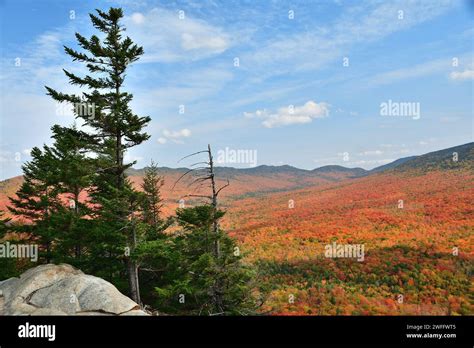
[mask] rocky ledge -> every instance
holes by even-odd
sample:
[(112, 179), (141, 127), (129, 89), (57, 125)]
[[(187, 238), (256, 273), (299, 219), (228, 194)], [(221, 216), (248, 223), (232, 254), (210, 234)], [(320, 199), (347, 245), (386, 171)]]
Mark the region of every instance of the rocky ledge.
[(119, 292), (112, 284), (100, 278), (85, 274), (81, 271), (67, 264), (54, 265), (48, 264), (29, 269), (18, 278), (11, 278), (0, 282), (0, 315), (149, 315), (141, 310), (139, 305)]

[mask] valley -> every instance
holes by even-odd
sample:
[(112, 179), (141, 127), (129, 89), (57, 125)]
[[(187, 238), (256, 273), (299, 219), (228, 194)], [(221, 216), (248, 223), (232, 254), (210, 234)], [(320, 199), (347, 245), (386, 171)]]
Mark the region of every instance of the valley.
[[(280, 315), (472, 315), (474, 308), (469, 294), (472, 293), (472, 271), (474, 256), (474, 147), (471, 143), (454, 148), (397, 161), (393, 164), (367, 171), (360, 168), (351, 169), (337, 166), (329, 166), (307, 171), (288, 166), (275, 167), (263, 166), (248, 169), (218, 168), (217, 174), (220, 187), (229, 180), (230, 186), (223, 191), (220, 206), (227, 211), (221, 225), (231, 236), (236, 238), (247, 262), (258, 267), (258, 280), (266, 288), (267, 297), (261, 313)], [(178, 206), (179, 199), (190, 193), (191, 178), (174, 185), (186, 169), (160, 168), (165, 181), (161, 191), (164, 199), (163, 215), (170, 217)], [(362, 262), (354, 258), (329, 258), (325, 256), (325, 246), (335, 244), (362, 245), (365, 254)], [(4, 210), (8, 202), (7, 196), (12, 195), (21, 182), (21, 176), (0, 183), (0, 209)], [(132, 169), (128, 175), (135, 187), (140, 187), (143, 171)], [(186, 206), (191, 206), (201, 200), (195, 198), (185, 201)], [(452, 161), (452, 153), (457, 153), (459, 161)]]

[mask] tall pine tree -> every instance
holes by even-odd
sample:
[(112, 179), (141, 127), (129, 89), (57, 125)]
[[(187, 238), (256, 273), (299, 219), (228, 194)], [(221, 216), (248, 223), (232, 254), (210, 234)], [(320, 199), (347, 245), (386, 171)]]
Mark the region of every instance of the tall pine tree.
[(161, 285), (170, 283), (174, 275), (172, 271), (178, 255), (173, 248), (172, 240), (172, 236), (164, 232), (174, 223), (173, 217), (163, 218), (161, 215), (161, 209), (163, 206), (161, 195), (161, 189), (164, 184), (164, 179), (159, 173), (158, 166), (152, 161), (150, 166), (145, 169), (145, 173), (141, 187), (143, 192), (141, 192), (141, 217), (138, 227), (138, 239), (133, 252), (133, 256), (139, 265), (140, 279), (140, 286), (144, 291), (145, 296), (144, 299), (150, 304), (154, 299), (154, 288), (157, 284)]
[(127, 265), (128, 281), (130, 296), (138, 302), (138, 276), (136, 264), (124, 251), (133, 243), (134, 228), (132, 208), (134, 191), (124, 172), (135, 163), (124, 163), (125, 152), (130, 148), (138, 145), (150, 137), (143, 130), (151, 118), (141, 117), (133, 113), (129, 105), (133, 95), (122, 90), (127, 69), (130, 63), (136, 62), (144, 52), (142, 47), (138, 46), (128, 37), (123, 37), (124, 27), (119, 23), (124, 14), (120, 8), (110, 8), (108, 12), (97, 10), (97, 15), (89, 14), (94, 27), (100, 31), (105, 37), (102, 42), (95, 34), (88, 39), (78, 33), (76, 35), (78, 43), (85, 52), (80, 52), (65, 46), (65, 51), (72, 59), (85, 64), (91, 74), (83, 77), (78, 76), (68, 71), (64, 70), (71, 84), (86, 88), (81, 95), (62, 93), (46, 86), (49, 95), (58, 102), (68, 102), (74, 105), (75, 115), (91, 128), (94, 141), (94, 147), (97, 154), (98, 174), (94, 176), (93, 189), (90, 193), (93, 202), (97, 208), (93, 215), (100, 223), (94, 231), (97, 240), (95, 252), (102, 261), (99, 268), (104, 272), (103, 277), (112, 278), (119, 272), (119, 263), (122, 258)]
[(159, 175), (157, 165), (152, 161), (149, 167), (145, 168), (145, 175), (141, 186), (144, 193), (144, 198), (142, 206), (143, 212), (143, 220), (154, 229), (158, 231), (163, 222), (160, 216), (161, 209), (163, 205), (162, 202), (160, 190), (164, 183), (163, 177)]
[(94, 169), (92, 165), (93, 160), (87, 156), (89, 139), (87, 134), (74, 128), (62, 127), (55, 125), (52, 129), (54, 142), (52, 146), (44, 145), (42, 150), (36, 147), (31, 152), (32, 159), (23, 166), (24, 182), (16, 193), (16, 197), (9, 198), (11, 205), (9, 209), (13, 214), (22, 218), (23, 223), (12, 225), (11, 229), (17, 232), (26, 232), (31, 242), (39, 243), (42, 248), (42, 255), (46, 262), (69, 262), (81, 267), (70, 259), (80, 257), (82, 240), (86, 234), (90, 220), (85, 218), (89, 211), (87, 205), (80, 201), (79, 196), (85, 189), (91, 185), (91, 179)]
[[(1, 255), (0, 260), (0, 279), (7, 279), (11, 277), (15, 277), (19, 275), (19, 268), (17, 264), (17, 260), (13, 258), (7, 258)], [(11, 223), (11, 219), (4, 217), (4, 211), (0, 211), (0, 244), (6, 243), (7, 239), (10, 243), (12, 238), (8, 238), (8, 234), (10, 234), (11, 230), (8, 225)]]
[(210, 194), (189, 194), (188, 197), (199, 197), (207, 199), (209, 203), (188, 208), (178, 208), (176, 212), (176, 220), (181, 229), (172, 240), (173, 255), (177, 255), (173, 272), (173, 279), (163, 286), (157, 286), (156, 291), (162, 299), (160, 305), (173, 311), (184, 314), (213, 315), (244, 315), (253, 314), (259, 305), (259, 300), (254, 295), (258, 292), (255, 282), (255, 271), (243, 262), (241, 252), (235, 241), (225, 231), (220, 228), (219, 223), (226, 212), (218, 208), (218, 199), (219, 193), (230, 184), (217, 188), (213, 158), (209, 144), (207, 150), (197, 152), (184, 158), (204, 153), (208, 156), (207, 161), (197, 163), (204, 163), (203, 167), (189, 170), (178, 179), (178, 183), (186, 174), (194, 172), (198, 174), (193, 183), (210, 187)]
[(75, 125), (71, 127), (63, 127), (56, 125), (52, 127), (53, 133), (52, 137), (55, 141), (50, 149), (57, 172), (57, 184), (62, 197), (62, 206), (52, 217), (52, 223), (61, 232), (57, 237), (56, 247), (58, 261), (69, 263), (86, 271), (90, 270), (90, 265), (95, 263), (90, 259), (92, 255), (87, 253), (88, 233), (93, 223), (88, 217), (92, 209), (84, 198), (86, 190), (91, 186), (93, 177), (95, 173), (95, 160), (89, 156), (91, 137), (83, 131), (77, 129)]
[(30, 154), (32, 159), (22, 166), (24, 181), (16, 193), (16, 197), (9, 197), (10, 202), (9, 211), (14, 215), (19, 217), (23, 223), (15, 226), (14, 230), (17, 232), (23, 232), (29, 234), (31, 241), (39, 244), (41, 248), (40, 255), (47, 263), (51, 262), (54, 256), (53, 244), (57, 237), (58, 232), (54, 227), (52, 223), (52, 217), (57, 210), (61, 209), (60, 192), (57, 179), (58, 177), (58, 169), (55, 164), (54, 157), (49, 147), (44, 146), (42, 150), (37, 147), (33, 148)]

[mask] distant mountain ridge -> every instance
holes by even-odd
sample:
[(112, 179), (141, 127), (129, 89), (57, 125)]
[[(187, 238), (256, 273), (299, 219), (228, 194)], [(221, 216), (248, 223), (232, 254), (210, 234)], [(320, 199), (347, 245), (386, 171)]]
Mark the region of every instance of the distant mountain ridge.
[(418, 157), (419, 156), (408, 156), (410, 157), (406, 157), (398, 159), (392, 162), (388, 163), (384, 165), (379, 166), (368, 171), (370, 173), (376, 173), (381, 172), (392, 169), (401, 165), (404, 163), (414, 159)]
[[(311, 170), (302, 169), (288, 165), (275, 166), (271, 165), (260, 165), (253, 167), (246, 168), (224, 167), (217, 166), (215, 169), (217, 175), (230, 175), (230, 176), (243, 174), (254, 175), (265, 175), (288, 174), (309, 176), (313, 174), (333, 173), (337, 172), (346, 173), (362, 173), (367, 171), (361, 168), (351, 168), (335, 165), (330, 165), (321, 167)], [(183, 173), (190, 169), (185, 167), (179, 168), (159, 167), (159, 171), (164, 174), (172, 172), (177, 173)], [(128, 175), (142, 175), (147, 167), (139, 169), (130, 168), (127, 172)]]
[[(358, 177), (383, 172), (397, 168), (398, 171), (418, 168), (423, 167), (435, 169), (435, 168), (444, 169), (457, 168), (461, 166), (472, 168), (474, 167), (474, 142), (461, 145), (428, 153), (422, 155), (405, 157), (369, 170), (364, 169), (359, 167), (351, 168), (338, 165), (327, 165), (310, 170), (302, 169), (288, 165), (275, 166), (271, 165), (262, 165), (246, 168), (224, 167), (216, 167), (216, 174), (232, 176), (240, 174), (258, 175), (291, 174), (299, 176), (310, 176), (316, 174), (321, 175), (333, 173), (345, 173), (352, 177)], [(161, 175), (183, 173), (190, 169), (185, 167), (173, 168), (163, 166), (159, 168)], [(126, 171), (128, 175), (143, 176), (147, 167), (138, 169), (130, 168)], [(453, 153), (457, 153), (457, 162), (453, 160)], [(0, 181), (0, 188), (2, 183), (14, 178), (11, 178)]]
[[(301, 169), (288, 165), (277, 166), (263, 165), (248, 168), (216, 167), (216, 175), (220, 186), (228, 179), (232, 183), (223, 194), (223, 198), (228, 197), (234, 199), (245, 197), (264, 195), (276, 192), (287, 192), (305, 188), (336, 184), (348, 180), (378, 176), (387, 173), (396, 175), (407, 173), (425, 173), (430, 171), (466, 169), (474, 171), (474, 142), (428, 153), (423, 155), (401, 158), (368, 171), (362, 168), (349, 168), (338, 165), (329, 165), (309, 170)], [(180, 197), (189, 193), (188, 181), (184, 180), (174, 188), (174, 183), (189, 169), (184, 167), (178, 168), (160, 167), (159, 172), (165, 179), (165, 185), (163, 189), (163, 195), (171, 211)], [(9, 197), (13, 197), (23, 181), (22, 175), (0, 181), (0, 210), (6, 211), (9, 204)], [(139, 169), (130, 168), (127, 173), (133, 186), (139, 188), (142, 183), (145, 168)], [(188, 174), (187, 180), (192, 180)]]
[(474, 142), (469, 143), (453, 147), (432, 152), (419, 156), (404, 162), (394, 168), (395, 170), (400, 171), (415, 169), (419, 169), (426, 171), (437, 169), (457, 169), (459, 168), (474, 169)]
[[(399, 171), (404, 170), (415, 169), (423, 167), (427, 170), (432, 169), (453, 169), (462, 166), (472, 167), (474, 164), (474, 142), (461, 145), (428, 153), (422, 155), (405, 157), (369, 170), (364, 169), (359, 167), (351, 168), (338, 165), (327, 165), (310, 170), (302, 169), (288, 165), (275, 166), (271, 165), (263, 165), (247, 168), (223, 167), (216, 167), (216, 175), (226, 175), (231, 177), (238, 174), (261, 175), (290, 174), (299, 176), (318, 175), (341, 173), (347, 174), (351, 177), (357, 177), (364, 176), (396, 169)], [(184, 167), (179, 168), (161, 167), (159, 169), (163, 175), (171, 172), (176, 173), (183, 173), (189, 169)], [(142, 175), (147, 167), (140, 169), (132, 169), (127, 170), (129, 175)], [(453, 153), (457, 153), (457, 161), (454, 160)]]

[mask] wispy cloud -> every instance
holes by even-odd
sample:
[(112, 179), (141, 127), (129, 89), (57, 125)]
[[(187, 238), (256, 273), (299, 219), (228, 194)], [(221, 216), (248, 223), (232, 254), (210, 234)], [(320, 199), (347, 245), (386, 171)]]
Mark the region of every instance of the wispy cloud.
[(388, 158), (386, 159), (378, 159), (362, 160), (352, 161), (346, 162), (348, 166), (364, 166), (383, 165), (394, 161), (397, 159), (392, 158)]
[[(372, 87), (380, 85), (390, 84), (396, 82), (411, 79), (419, 78), (436, 74), (441, 74), (447, 76), (450, 71), (452, 72), (448, 75), (453, 79), (467, 79), (471, 78), (474, 71), (468, 69), (461, 72), (451, 71), (457, 67), (453, 67), (453, 57), (445, 57), (447, 58), (438, 59), (425, 62), (412, 66), (393, 70), (381, 73), (371, 77), (364, 81), (363, 85), (367, 85)], [(463, 61), (472, 61), (473, 56), (469, 53), (466, 53), (455, 59)]]
[[(152, 120), (147, 129), (153, 140), (133, 149), (133, 158), (156, 156), (161, 163), (176, 164), (176, 154), (171, 151), (155, 151), (158, 144), (182, 144), (182, 151), (193, 150), (204, 137), (214, 145), (223, 147), (243, 142), (262, 147), (262, 164), (295, 161), (294, 165), (307, 166), (306, 152), (288, 154), (286, 143), (279, 138), (288, 131), (293, 141), (312, 149), (311, 158), (336, 157), (326, 164), (339, 163), (342, 159), (338, 152), (349, 151), (351, 160), (378, 161), (436, 148), (434, 144), (420, 145), (437, 132), (442, 122), (445, 136), (451, 139), (446, 145), (460, 143), (472, 133), (470, 87), (473, 78), (472, 53), (466, 54), (471, 48), (472, 27), (464, 14), (461, 0), (395, 0), (390, 2), (379, 0), (346, 1), (342, 3), (301, 1), (255, 2), (216, 0), (192, 3), (188, 1), (168, 2), (110, 0), (111, 5), (123, 4), (127, 36), (144, 47), (145, 55), (127, 71), (125, 89), (135, 94), (131, 106), (136, 114), (151, 116)], [(50, 142), (51, 124), (72, 124), (73, 115), (58, 114), (55, 103), (45, 93), (44, 84), (70, 94), (78, 89), (68, 84), (62, 68), (82, 76), (87, 70), (63, 53), (63, 45), (76, 47), (74, 31), (87, 37), (96, 32), (87, 15), (95, 6), (84, 4), (75, 20), (31, 22), (24, 35), (5, 35), (6, 48), (0, 62), (2, 151), (4, 160), (20, 152), (21, 160), (4, 162), (9, 173), (20, 173), (19, 166), (27, 156), (22, 150)], [(402, 124), (373, 122), (371, 106), (377, 94), (415, 93), (422, 90), (428, 97), (441, 96), (429, 100), (431, 121), (415, 125)], [(50, 0), (46, 0), (34, 7), (39, 17), (64, 18), (64, 12)], [(25, 16), (21, 10), (9, 11), (10, 23)], [(317, 138), (306, 126), (312, 122), (321, 126)], [(392, 147), (375, 146), (374, 141), (393, 143)], [(289, 126), (296, 125), (290, 129), (268, 131), (264, 129)], [(288, 9), (295, 9), (295, 20), (288, 19)], [(342, 66), (344, 56), (350, 57), (350, 67)], [(453, 57), (459, 57), (459, 66), (453, 66)], [(325, 118), (331, 113), (331, 118), (324, 122), (312, 121)], [(234, 57), (239, 57), (240, 66), (234, 66)], [(273, 151), (265, 151), (265, 144), (271, 144)], [(398, 146), (397, 142), (409, 144), (411, 148)], [(21, 66), (15, 66), (15, 58), (20, 58)], [(321, 144), (331, 143), (331, 151)], [(180, 9), (186, 12), (180, 20)]]
[(124, 22), (127, 28), (128, 33), (137, 43), (146, 47), (146, 54), (140, 62), (166, 62), (189, 61), (198, 60), (224, 52), (231, 46), (232, 42), (229, 34), (221, 28), (211, 25), (202, 20), (190, 17), (186, 14), (161, 8), (154, 8), (149, 11), (144, 13), (136, 12), (125, 18)]
[(378, 155), (382, 155), (383, 153), (383, 151), (379, 150), (368, 150), (366, 151), (360, 152), (359, 155), (363, 156)]
[(48, 31), (40, 35), (33, 41), (4, 56), (0, 62), (2, 67), (0, 77), (9, 86), (6, 92), (11, 93), (45, 93), (44, 84), (47, 82), (52, 85), (57, 84), (65, 84), (67, 80), (62, 69), (64, 68), (68, 69), (72, 68), (77, 72), (81, 67), (77, 64), (73, 66), (71, 62), (64, 53), (63, 46), (67, 37), (70, 38), (74, 36), (74, 30), (72, 26), (67, 26), (60, 29)]
[(374, 86), (388, 84), (406, 79), (410, 79), (417, 78), (429, 75), (440, 72), (446, 72), (450, 70), (451, 64), (451, 59), (437, 59), (437, 60), (426, 62), (413, 66), (394, 70), (378, 74), (368, 79), (367, 85)]
[(180, 130), (176, 131), (163, 130), (162, 134), (163, 136), (158, 138), (157, 141), (160, 144), (164, 144), (168, 142), (168, 140), (178, 144), (182, 144), (183, 143), (182, 138), (186, 138), (191, 136), (191, 132), (189, 129), (185, 128)]
[[(172, 109), (177, 111), (180, 105), (184, 105), (186, 114), (188, 113), (190, 104), (201, 101), (214, 95), (220, 91), (233, 77), (232, 72), (218, 66), (190, 69), (183, 68), (180, 74), (170, 74), (169, 78), (172, 82), (168, 81), (168, 76), (162, 80), (163, 86), (157, 83), (152, 86), (140, 86), (140, 80), (135, 81), (136, 88), (142, 92), (136, 94), (134, 102), (139, 109), (143, 109), (147, 113), (158, 109), (163, 110)], [(153, 70), (148, 75), (153, 77)]]
[[(388, 2), (368, 1), (347, 8), (341, 17), (330, 25), (314, 27), (303, 33), (298, 33), (273, 40), (244, 56), (242, 60), (244, 68), (262, 74), (262, 71), (269, 76), (304, 70), (318, 69), (337, 58), (354, 46), (379, 40), (395, 32), (408, 29), (418, 24), (434, 18), (444, 13), (460, 3), (449, 0), (443, 0), (430, 2), (422, 1), (401, 1)], [(267, 69), (270, 64), (272, 67), (271, 72)]]
[(473, 80), (474, 78), (474, 70), (466, 69), (468, 70), (460, 71), (462, 72), (455, 71), (450, 74), (450, 78), (454, 80)]
[(253, 112), (245, 112), (244, 116), (248, 118), (256, 118), (263, 119), (262, 125), (268, 128), (298, 124), (310, 123), (314, 119), (319, 118), (323, 118), (329, 115), (329, 104), (322, 102), (319, 104), (313, 101), (307, 101), (304, 105), (300, 106), (289, 105), (289, 106), (280, 108), (275, 112), (270, 112), (266, 109)]

